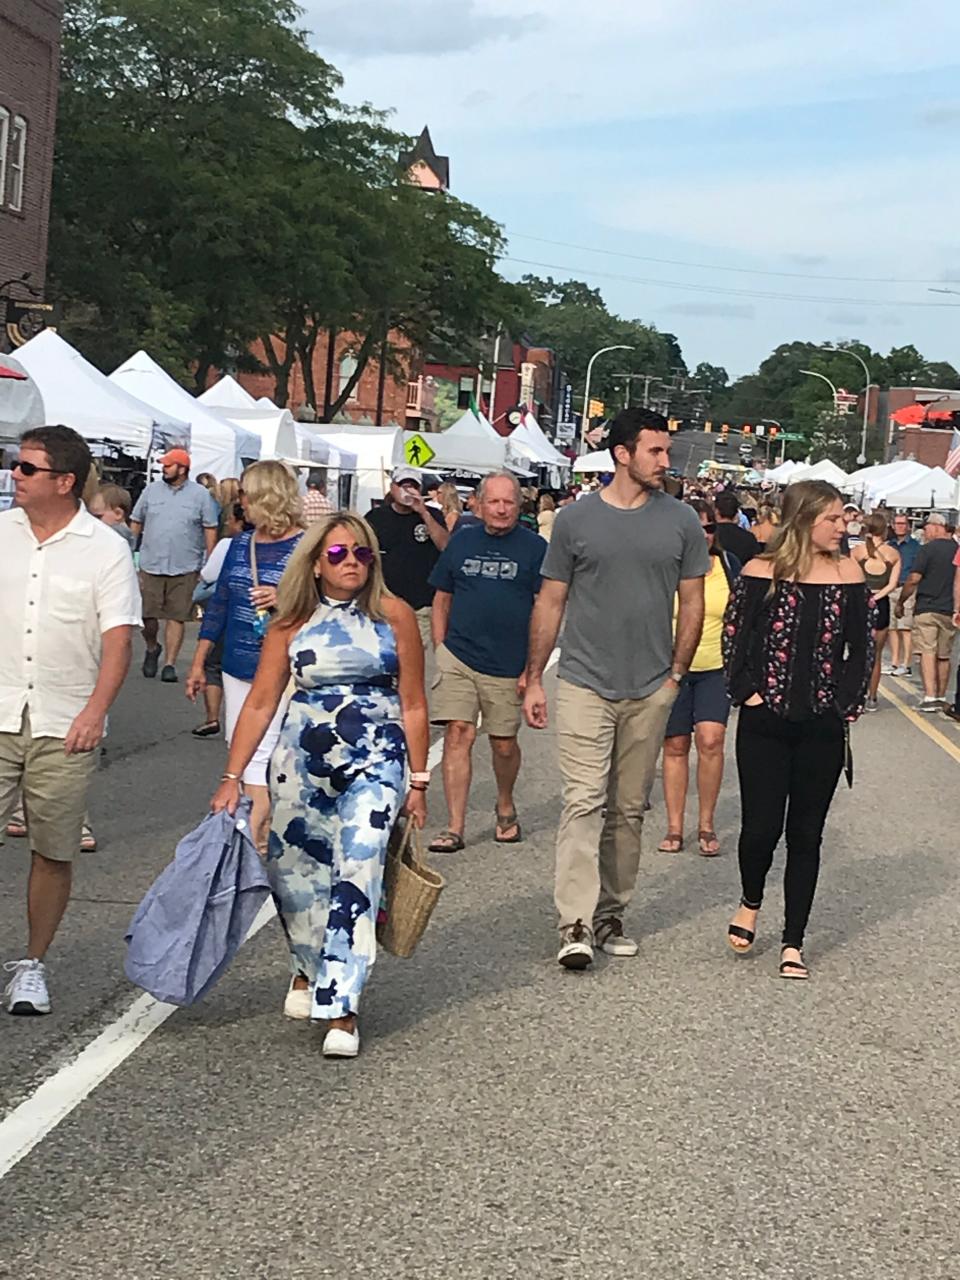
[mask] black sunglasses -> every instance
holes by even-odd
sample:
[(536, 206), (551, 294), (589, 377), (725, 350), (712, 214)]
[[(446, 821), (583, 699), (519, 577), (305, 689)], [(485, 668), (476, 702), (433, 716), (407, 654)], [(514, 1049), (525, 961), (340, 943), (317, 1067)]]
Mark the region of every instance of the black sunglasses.
[(29, 478), (40, 472), (51, 474), (61, 475), (72, 474), (71, 472), (52, 468), (41, 467), (28, 461), (22, 461), (18, 460), (11, 466), (11, 471), (19, 470), (24, 476)]

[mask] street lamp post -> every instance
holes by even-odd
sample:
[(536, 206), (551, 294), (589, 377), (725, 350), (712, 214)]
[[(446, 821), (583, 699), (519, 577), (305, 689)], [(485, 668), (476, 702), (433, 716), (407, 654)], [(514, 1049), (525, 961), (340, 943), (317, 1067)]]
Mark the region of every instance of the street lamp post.
[[(760, 419), (761, 424), (777, 426), (778, 432), (782, 432), (782, 425), (779, 420), (769, 419)], [(766, 437), (766, 459), (768, 467), (770, 459), (769, 436)], [(781, 441), (781, 453), (780, 464), (783, 464), (785, 453), (785, 441)]]
[(633, 346), (618, 344), (599, 349), (591, 357), (588, 363), (586, 375), (583, 413), (581, 427), (581, 454), (585, 451), (586, 434), (589, 421), (590, 387), (593, 364), (598, 357), (611, 351), (624, 350), (636, 350)]
[(838, 348), (828, 347), (823, 349), (836, 353), (848, 355), (857, 360), (863, 368), (865, 376), (864, 401), (861, 443), (861, 450), (857, 460), (858, 465), (862, 467), (866, 464), (866, 450), (869, 407), (869, 391), (872, 385), (869, 369), (866, 363), (858, 353), (848, 348)]

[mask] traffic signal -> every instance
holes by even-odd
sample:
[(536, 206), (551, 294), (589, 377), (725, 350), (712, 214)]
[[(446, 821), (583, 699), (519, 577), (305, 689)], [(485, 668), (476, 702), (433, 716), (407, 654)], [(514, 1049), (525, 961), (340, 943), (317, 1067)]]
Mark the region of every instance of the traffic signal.
[(749, 425), (744, 425), (742, 428), (742, 436), (746, 437), (750, 436), (752, 432), (752, 427)]
[(678, 431), (680, 423), (678, 419), (674, 418), (670, 418), (668, 421), (668, 428), (669, 432), (674, 433)]
[(729, 435), (730, 428), (728, 423), (724, 423), (721, 428), (721, 438), (725, 444), (727, 440)]
[(779, 432), (779, 427), (774, 425), (769, 428), (768, 435), (770, 439), (774, 439), (778, 436)]
[(713, 423), (711, 420), (707, 420), (704, 422), (703, 429), (704, 433), (712, 433), (713, 429)]

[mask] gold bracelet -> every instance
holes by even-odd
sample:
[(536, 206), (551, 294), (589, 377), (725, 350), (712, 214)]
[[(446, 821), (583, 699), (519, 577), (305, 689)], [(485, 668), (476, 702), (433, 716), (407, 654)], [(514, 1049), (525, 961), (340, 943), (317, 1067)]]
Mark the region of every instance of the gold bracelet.
[(234, 781), (239, 783), (242, 779), (242, 775), (227, 772), (221, 775), (221, 781)]

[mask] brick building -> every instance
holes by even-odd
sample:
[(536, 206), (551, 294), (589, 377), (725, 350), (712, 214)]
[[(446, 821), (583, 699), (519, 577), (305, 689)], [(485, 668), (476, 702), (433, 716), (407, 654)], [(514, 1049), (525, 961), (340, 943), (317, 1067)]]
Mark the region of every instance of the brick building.
[[(6, 316), (11, 300), (43, 296), (47, 263), (47, 244), (59, 75), (62, 0), (0, 0), (0, 286), (6, 285), (0, 307)], [(10, 349), (6, 330), (0, 338), (0, 349)], [(19, 281), (28, 272), (32, 294)]]

